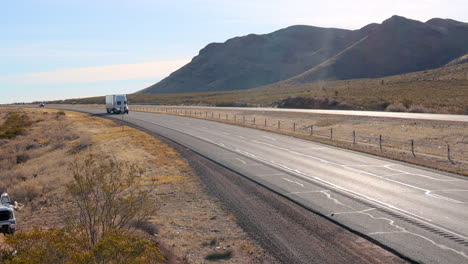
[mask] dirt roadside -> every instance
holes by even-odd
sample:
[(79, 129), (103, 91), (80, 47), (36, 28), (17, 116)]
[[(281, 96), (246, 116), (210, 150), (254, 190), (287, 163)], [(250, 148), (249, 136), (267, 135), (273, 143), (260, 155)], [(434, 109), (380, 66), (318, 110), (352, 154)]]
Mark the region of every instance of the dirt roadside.
[(276, 194), (253, 182), (211, 161), (176, 143), (155, 134), (152, 134), (179, 153), (201, 178), (209, 193), (221, 201), (224, 208), (234, 214), (239, 225), (275, 258), (264, 263), (372, 263), (408, 263), (405, 259), (392, 253), (369, 241), (333, 223), (328, 220), (309, 211), (289, 200)]
[[(46, 109), (21, 109), (20, 111), (28, 115), (35, 123), (23, 134), (13, 139), (1, 139), (0, 164), (1, 191), (7, 191), (13, 199), (25, 204), (23, 210), (17, 212), (18, 231), (29, 232), (35, 225), (45, 229), (62, 225), (60, 209), (66, 202), (66, 184), (72, 179), (67, 165), (76, 158), (90, 153), (102, 157), (115, 155), (120, 160), (133, 162), (145, 170), (145, 178), (149, 184), (155, 184), (155, 192), (160, 198), (159, 211), (150, 220), (151, 225), (135, 232), (157, 240), (171, 263), (206, 263), (207, 259), (220, 260), (226, 263), (274, 263), (274, 259), (257, 243), (237, 225), (235, 217), (223, 208), (218, 199), (208, 194), (199, 177), (179, 154), (162, 142), (145, 133), (127, 126), (122, 126), (109, 120), (75, 112)], [(0, 108), (1, 125), (5, 120), (8, 112), (18, 111), (18, 108)], [(28, 157), (25, 161), (17, 162), (17, 156)], [(0, 234), (0, 242), (4, 238)]]

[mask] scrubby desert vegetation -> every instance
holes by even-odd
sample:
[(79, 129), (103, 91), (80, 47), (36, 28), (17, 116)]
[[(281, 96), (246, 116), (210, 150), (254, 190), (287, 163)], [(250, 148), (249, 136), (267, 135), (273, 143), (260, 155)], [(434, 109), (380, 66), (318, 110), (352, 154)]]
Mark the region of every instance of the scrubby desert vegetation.
[(131, 235), (132, 221), (144, 221), (155, 212), (156, 198), (150, 195), (148, 184), (140, 180), (145, 171), (137, 168), (135, 164), (104, 155), (100, 151), (97, 156), (92, 156), (92, 140), (80, 140), (80, 130), (76, 130), (72, 120), (68, 119), (64, 111), (23, 111), (11, 110), (3, 114), (4, 121), (0, 128), (1, 142), (1, 190), (9, 193), (11, 197), (25, 205), (24, 210), (17, 213), (20, 232), (13, 236), (7, 236), (2, 256), (4, 263), (162, 263), (164, 259), (156, 242), (148, 238)]
[(250, 262), (263, 253), (235, 223), (235, 219), (221, 208), (220, 204), (213, 198), (207, 197), (201, 184), (184, 160), (169, 147), (147, 134), (105, 119), (74, 112), (46, 109), (0, 108), (0, 135), (15, 134), (0, 139), (0, 191), (8, 192), (11, 198), (26, 205), (23, 209), (16, 212), (17, 232), (14, 236), (0, 237), (3, 250), (3, 261), (7, 263), (123, 263), (200, 262), (213, 255), (229, 253), (228, 259), (239, 262)]
[[(189, 105), (230, 106), (264, 106), (294, 108), (348, 109), (367, 110), (440, 113), (461, 114), (468, 114), (468, 63), (430, 70), (373, 79), (361, 79), (334, 81), (323, 81), (301, 84), (283, 82), (253, 89), (215, 92), (168, 94), (129, 94), (129, 101), (133, 104)], [(104, 97), (89, 98), (60, 101), (66, 103), (74, 102), (100, 104), (104, 103)]]

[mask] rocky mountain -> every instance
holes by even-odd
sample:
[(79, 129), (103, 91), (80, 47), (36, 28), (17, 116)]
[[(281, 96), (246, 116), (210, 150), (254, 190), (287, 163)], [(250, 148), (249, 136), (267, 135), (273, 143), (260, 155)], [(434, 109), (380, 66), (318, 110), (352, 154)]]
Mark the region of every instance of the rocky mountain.
[(441, 67), (455, 59), (459, 58), (468, 52), (468, 24), (450, 20), (432, 19), (425, 23), (396, 16), (385, 21), (362, 39), (333, 57), (319, 65), (287, 81), (287, 83), (304, 83), (319, 80), (340, 79), (373, 78), (412, 72)]
[(446, 19), (431, 19), (425, 23), (396, 16), (394, 16), (380, 24), (370, 24), (358, 30), (350, 30), (304, 26), (293, 26), (265, 35), (250, 35), (234, 38), (222, 43), (212, 43), (203, 48), (192, 61), (161, 81), (139, 92), (140, 93), (180, 93), (248, 89), (275, 83), (305, 83), (319, 80), (348, 79), (385, 76), (441, 67), (468, 53), (468, 24)]

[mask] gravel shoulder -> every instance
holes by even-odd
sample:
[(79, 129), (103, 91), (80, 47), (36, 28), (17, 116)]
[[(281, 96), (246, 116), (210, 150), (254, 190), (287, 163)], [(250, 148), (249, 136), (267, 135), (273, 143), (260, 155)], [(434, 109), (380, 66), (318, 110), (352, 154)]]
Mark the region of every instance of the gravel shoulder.
[[(159, 198), (159, 210), (151, 218), (148, 225), (140, 226), (135, 233), (157, 241), (169, 263), (206, 263), (207, 259), (220, 260), (226, 263), (265, 263), (274, 262), (265, 250), (237, 225), (235, 217), (225, 209), (217, 198), (207, 193), (199, 176), (190, 168), (185, 159), (166, 144), (146, 133), (110, 120), (66, 110), (63, 115), (57, 115), (58, 110), (29, 108), (24, 109), (12, 108), (0, 108), (0, 125), (9, 111), (21, 111), (28, 114), (34, 120), (39, 120), (28, 131), (14, 139), (0, 141), (0, 189), (9, 193), (13, 200), (26, 204), (23, 209), (15, 213), (18, 224), (18, 232), (30, 232), (35, 225), (44, 229), (55, 228), (63, 226), (62, 212), (67, 206), (66, 184), (70, 182), (72, 176), (68, 165), (74, 160), (90, 154), (103, 158), (110, 156), (136, 164), (145, 171), (144, 176), (145, 183), (155, 187), (154, 192)], [(17, 165), (15, 157), (19, 155), (28, 155), (29, 159)], [(4, 237), (0, 234), (0, 246), (3, 246)], [(115, 155), (117, 148), (126, 150)]]
[(235, 216), (235, 220), (242, 229), (268, 253), (255, 260), (264, 263), (404, 263), (408, 262), (402, 258), (324, 218), (311, 212), (289, 200), (276, 194), (238, 174), (225, 168), (176, 143), (153, 134), (181, 155), (200, 178), (209, 194), (221, 202), (225, 210), (230, 212)]

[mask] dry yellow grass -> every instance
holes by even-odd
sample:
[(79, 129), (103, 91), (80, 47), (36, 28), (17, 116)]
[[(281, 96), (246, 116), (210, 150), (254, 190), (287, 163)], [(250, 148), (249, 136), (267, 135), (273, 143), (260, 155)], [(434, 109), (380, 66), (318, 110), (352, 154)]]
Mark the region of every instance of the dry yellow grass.
[[(181, 258), (185, 258), (191, 262), (203, 262), (205, 257), (212, 249), (202, 245), (214, 237), (236, 250), (231, 262), (251, 263), (252, 251), (259, 255), (263, 252), (235, 223), (235, 219), (228, 213), (223, 210), (221, 205), (213, 197), (207, 196), (201, 183), (184, 160), (174, 150), (148, 134), (132, 128), (119, 125), (109, 120), (71, 111), (64, 111), (65, 115), (57, 115), (58, 109), (20, 109), (34, 120), (41, 120), (28, 129), (27, 133), (10, 140), (5, 140), (0, 151), (0, 175), (2, 190), (9, 192), (13, 199), (26, 204), (25, 208), (16, 214), (20, 231), (28, 231), (34, 226), (49, 227), (62, 225), (59, 207), (66, 206), (66, 185), (71, 179), (69, 164), (75, 159), (80, 159), (91, 153), (99, 158), (114, 157), (119, 161), (134, 163), (145, 170), (143, 184), (155, 187), (155, 192), (161, 199), (160, 209), (151, 221), (157, 225), (159, 241)], [(26, 161), (16, 165), (17, 154), (25, 154), (30, 158)], [(18, 111), (18, 109), (0, 108), (0, 116), (7, 111)], [(210, 230), (222, 230), (215, 236)], [(249, 252), (239, 246), (247, 245)]]

